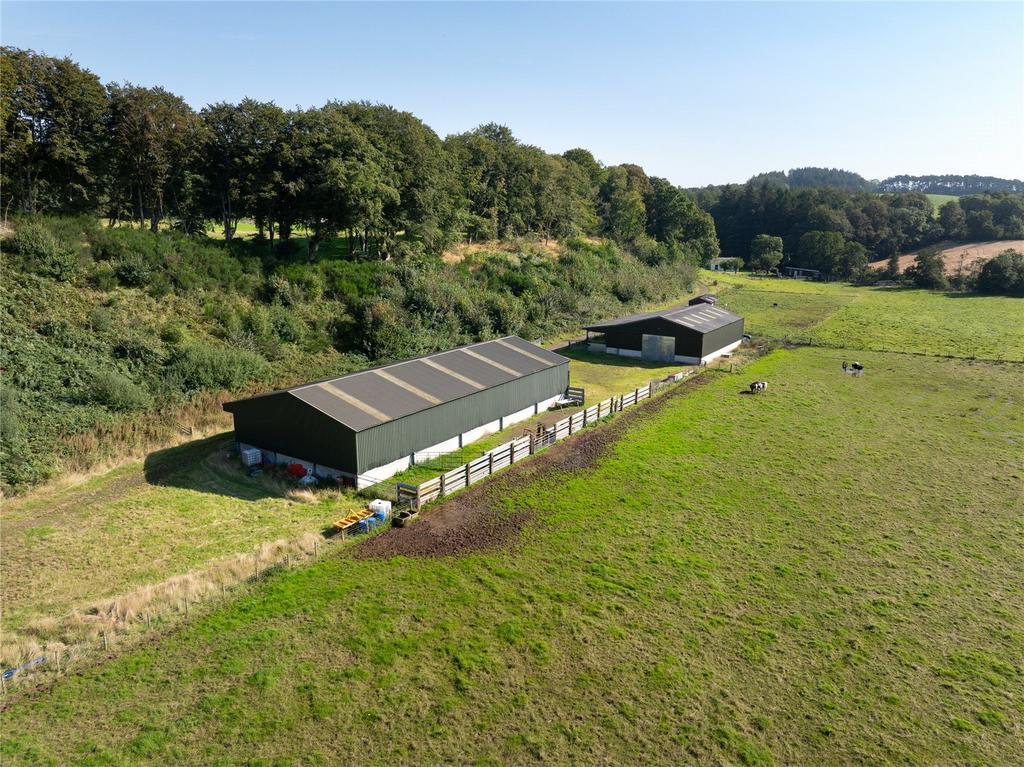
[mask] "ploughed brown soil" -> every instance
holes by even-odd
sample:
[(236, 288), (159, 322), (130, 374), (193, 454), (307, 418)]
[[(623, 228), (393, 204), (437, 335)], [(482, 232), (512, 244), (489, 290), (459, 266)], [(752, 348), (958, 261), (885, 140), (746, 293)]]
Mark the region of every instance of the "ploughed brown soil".
[[(966, 270), (975, 262), (980, 260), (989, 259), (1006, 249), (1013, 249), (1024, 252), (1024, 240), (1002, 240), (971, 243), (956, 243), (949, 241), (941, 242), (931, 247), (938, 248), (944, 258), (946, 274), (955, 274), (961, 266)], [(902, 254), (899, 258), (899, 268), (901, 272), (913, 265), (916, 255), (916, 251), (908, 254)], [(876, 269), (885, 268), (888, 264), (887, 258), (870, 263), (871, 267)]]
[(392, 528), (367, 540), (354, 549), (353, 556), (362, 559), (402, 556), (425, 557), (455, 556), (510, 545), (521, 530), (537, 513), (534, 509), (507, 510), (502, 508), (501, 499), (511, 492), (531, 482), (544, 481), (557, 482), (559, 474), (591, 469), (606, 454), (610, 446), (636, 424), (652, 417), (672, 401), (694, 388), (705, 384), (714, 373), (692, 376), (673, 388), (614, 418), (611, 422), (587, 429), (560, 442), (540, 454), (506, 469), (449, 499), (427, 507), (416, 520), (401, 528)]

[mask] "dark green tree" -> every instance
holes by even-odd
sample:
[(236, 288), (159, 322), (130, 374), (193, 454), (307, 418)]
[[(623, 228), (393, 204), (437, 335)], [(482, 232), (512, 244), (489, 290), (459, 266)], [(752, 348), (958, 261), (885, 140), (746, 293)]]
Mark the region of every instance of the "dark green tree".
[(2, 176), (4, 216), (13, 208), (29, 212), (78, 212), (96, 209), (100, 204), (99, 178), (102, 172), (105, 147), (104, 117), (107, 109), (107, 95), (97, 76), (68, 59), (51, 58), (27, 50), (5, 47), (0, 50), (0, 119), (2, 123)]
[(761, 234), (754, 237), (750, 247), (750, 268), (756, 272), (772, 272), (778, 269), (783, 257), (783, 241), (781, 237)]
[(135, 217), (142, 225), (148, 219), (151, 231), (157, 231), (160, 222), (176, 204), (186, 180), (186, 174), (203, 146), (203, 127), (197, 116), (183, 99), (160, 88), (146, 88), (129, 84), (108, 86), (110, 101), (109, 125), (113, 171), (112, 199), (133, 208)]
[(958, 200), (952, 200), (943, 204), (939, 209), (939, 221), (943, 229), (944, 236), (953, 240), (962, 240), (967, 236), (966, 218)]
[(1024, 254), (1008, 248), (983, 264), (978, 276), (977, 287), (980, 292), (990, 294), (1024, 296)]
[(911, 280), (916, 287), (928, 289), (943, 290), (948, 289), (949, 283), (945, 273), (945, 265), (943, 257), (937, 249), (929, 248), (921, 251), (916, 255), (914, 262), (905, 272), (906, 276)]

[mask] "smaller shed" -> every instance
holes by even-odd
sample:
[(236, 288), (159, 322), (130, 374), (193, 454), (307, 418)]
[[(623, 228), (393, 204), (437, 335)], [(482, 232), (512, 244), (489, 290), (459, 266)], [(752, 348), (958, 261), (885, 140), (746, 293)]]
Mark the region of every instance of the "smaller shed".
[(717, 296), (713, 294), (703, 294), (689, 300), (688, 305), (691, 306), (702, 304), (714, 305), (717, 300)]
[(808, 279), (815, 280), (820, 279), (821, 275), (820, 270), (790, 266), (782, 267), (782, 271), (785, 276), (797, 279)]
[[(703, 364), (731, 351), (742, 343), (744, 323), (743, 318), (716, 306), (701, 302), (695, 305), (628, 316), (586, 327), (589, 350), (651, 361), (678, 362), (688, 364)], [(595, 339), (590, 336), (591, 332), (599, 334)]]

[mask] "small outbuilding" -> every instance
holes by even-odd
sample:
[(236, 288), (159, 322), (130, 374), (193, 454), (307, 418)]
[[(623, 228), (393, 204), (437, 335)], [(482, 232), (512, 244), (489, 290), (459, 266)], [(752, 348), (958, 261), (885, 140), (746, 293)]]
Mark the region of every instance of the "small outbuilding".
[(301, 463), (308, 472), (321, 476), (342, 477), (361, 488), (377, 483), (413, 465), (445, 454), (551, 407), (564, 395), (569, 383), (568, 359), (519, 338), (509, 336), (226, 403), (224, 409), (233, 414), (236, 441), (241, 449), (259, 448), (265, 464)]
[(789, 277), (797, 279), (816, 280), (821, 279), (821, 272), (818, 270), (807, 268), (787, 266), (782, 268), (783, 275)]
[[(703, 364), (731, 351), (742, 343), (744, 323), (743, 318), (717, 306), (699, 303), (691, 306), (628, 316), (586, 327), (589, 350), (652, 361), (679, 362), (689, 364)], [(592, 339), (590, 333), (600, 334)]]
[(714, 305), (717, 300), (717, 296), (713, 294), (703, 294), (689, 299), (688, 305), (691, 306), (702, 304)]

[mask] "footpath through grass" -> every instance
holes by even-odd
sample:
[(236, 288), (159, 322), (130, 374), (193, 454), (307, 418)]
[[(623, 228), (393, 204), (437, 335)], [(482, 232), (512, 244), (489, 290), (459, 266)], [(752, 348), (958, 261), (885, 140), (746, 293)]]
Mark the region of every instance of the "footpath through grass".
[[(504, 500), (508, 511), (531, 509), (537, 517), (515, 549), (457, 559), (368, 561), (337, 557), (271, 578), (264, 588), (141, 648), (15, 703), (6, 711), (1, 753), (6, 764), (535, 764), (970, 764), (1011, 765), (1024, 763), (1024, 509), (1021, 504), (1024, 380), (1021, 366), (870, 352), (861, 354), (869, 372), (859, 379), (843, 375), (837, 350), (804, 348), (773, 353), (740, 376), (719, 375), (627, 434), (595, 468), (524, 486)], [(754, 376), (772, 382), (763, 397), (739, 393)]]

